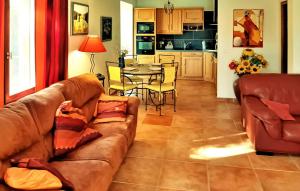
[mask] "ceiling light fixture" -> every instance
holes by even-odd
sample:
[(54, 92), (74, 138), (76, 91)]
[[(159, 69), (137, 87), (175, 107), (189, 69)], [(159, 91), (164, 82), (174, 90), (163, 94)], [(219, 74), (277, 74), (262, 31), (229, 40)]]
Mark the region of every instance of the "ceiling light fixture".
[(168, 2), (164, 5), (164, 9), (167, 14), (172, 14), (174, 9), (174, 4), (171, 3), (170, 0), (168, 0)]

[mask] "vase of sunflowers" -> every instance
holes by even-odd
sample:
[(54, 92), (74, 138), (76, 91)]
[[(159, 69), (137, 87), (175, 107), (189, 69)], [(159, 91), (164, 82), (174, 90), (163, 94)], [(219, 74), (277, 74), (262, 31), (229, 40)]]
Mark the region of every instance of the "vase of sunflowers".
[[(229, 64), (229, 68), (232, 70), (234, 70), (234, 73), (241, 77), (245, 75), (251, 74), (255, 74), (260, 72), (263, 67), (264, 69), (267, 65), (267, 62), (263, 56), (254, 52), (252, 49), (244, 49), (242, 53), (242, 55), (239, 60), (232, 60)], [(240, 92), (238, 84), (239, 77), (234, 83), (233, 85), (235, 94), (237, 99), (239, 102), (240, 104)]]

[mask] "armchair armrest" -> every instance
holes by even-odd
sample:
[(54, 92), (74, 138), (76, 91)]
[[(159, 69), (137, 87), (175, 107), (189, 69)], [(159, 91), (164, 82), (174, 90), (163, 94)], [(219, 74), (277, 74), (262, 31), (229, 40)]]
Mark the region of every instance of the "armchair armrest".
[(128, 102), (127, 113), (131, 115), (133, 115), (137, 117), (139, 104), (140, 104), (140, 100), (136, 97), (128, 97)]
[(275, 139), (281, 139), (282, 137), (282, 122), (280, 118), (272, 111), (265, 105), (261, 102), (259, 98), (251, 96), (244, 96), (243, 104), (244, 103), (246, 111), (250, 112), (251, 114), (261, 120), (264, 125), (266, 129), (266, 130), (271, 137)]

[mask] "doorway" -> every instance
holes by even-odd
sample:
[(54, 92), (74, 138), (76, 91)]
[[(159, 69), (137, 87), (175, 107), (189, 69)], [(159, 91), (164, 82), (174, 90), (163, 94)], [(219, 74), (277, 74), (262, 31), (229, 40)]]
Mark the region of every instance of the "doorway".
[(288, 14), (287, 1), (283, 1), (282, 3), (281, 1), (281, 48), (281, 73), (282, 73), (286, 74), (288, 71)]

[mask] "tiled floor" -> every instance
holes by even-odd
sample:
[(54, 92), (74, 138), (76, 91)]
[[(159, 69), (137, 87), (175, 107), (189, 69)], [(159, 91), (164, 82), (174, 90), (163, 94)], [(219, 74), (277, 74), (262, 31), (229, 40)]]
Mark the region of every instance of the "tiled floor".
[(240, 122), (240, 109), (238, 104), (217, 100), (213, 85), (207, 82), (191, 81), (179, 81), (178, 89), (177, 113), (173, 112), (171, 106), (163, 107), (163, 118), (151, 106), (146, 113), (143, 105), (140, 106), (137, 134), (135, 142), (128, 154), (126, 159), (114, 179), (109, 191), (300, 191), (300, 157), (284, 155), (266, 156), (256, 156)]

